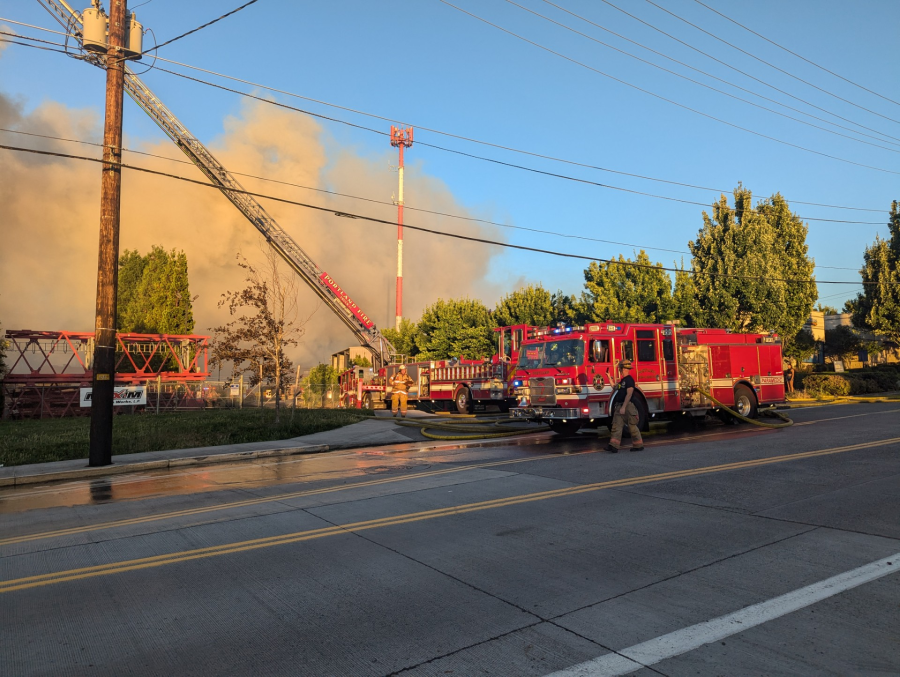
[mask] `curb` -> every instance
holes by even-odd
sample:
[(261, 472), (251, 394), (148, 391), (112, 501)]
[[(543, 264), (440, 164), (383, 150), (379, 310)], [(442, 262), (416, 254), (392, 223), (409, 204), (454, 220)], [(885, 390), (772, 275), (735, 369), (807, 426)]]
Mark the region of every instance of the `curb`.
[(231, 462), (327, 452), (332, 449), (327, 445), (308, 445), (301, 447), (291, 447), (256, 451), (234, 452), (129, 463), (115, 464), (109, 466), (81, 468), (25, 475), (0, 478), (0, 487), (25, 485), (66, 480), (96, 478), (143, 471), (193, 466), (200, 466)]

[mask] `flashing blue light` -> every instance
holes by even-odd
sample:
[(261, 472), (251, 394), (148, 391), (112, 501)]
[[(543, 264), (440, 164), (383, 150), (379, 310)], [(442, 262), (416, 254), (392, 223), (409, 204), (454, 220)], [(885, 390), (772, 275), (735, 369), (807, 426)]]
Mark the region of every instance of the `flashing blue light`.
[(567, 332), (567, 333), (572, 331), (572, 328), (571, 327), (567, 327), (565, 331)]
[(555, 334), (559, 334), (560, 332), (560, 330), (558, 329), (554, 329), (553, 332)]
[(518, 380), (515, 380), (512, 384), (516, 387), (518, 387), (522, 385), (522, 381)]

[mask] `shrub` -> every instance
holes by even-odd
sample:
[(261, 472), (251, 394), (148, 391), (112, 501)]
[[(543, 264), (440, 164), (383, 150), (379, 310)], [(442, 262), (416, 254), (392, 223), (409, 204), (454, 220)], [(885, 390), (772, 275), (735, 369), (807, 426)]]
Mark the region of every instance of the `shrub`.
[(829, 374), (808, 374), (803, 381), (803, 386), (805, 390), (814, 396), (822, 395), (843, 396), (850, 394), (851, 390), (851, 385), (850, 380), (839, 375)]

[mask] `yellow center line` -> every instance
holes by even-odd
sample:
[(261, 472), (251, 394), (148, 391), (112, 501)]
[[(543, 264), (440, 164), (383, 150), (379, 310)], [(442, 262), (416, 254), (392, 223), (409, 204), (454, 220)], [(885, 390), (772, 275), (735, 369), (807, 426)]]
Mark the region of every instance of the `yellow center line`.
[[(137, 525), (162, 520), (204, 514), (217, 511), (258, 505), (268, 503), (380, 485), (431, 477), (477, 469), (489, 468), (516, 463), (560, 457), (560, 454), (548, 454), (537, 456), (474, 464), (395, 477), (337, 486), (293, 492), (233, 502), (212, 506), (193, 508), (95, 524), (0, 539), (0, 546), (9, 545), (120, 527)], [(592, 452), (579, 452), (567, 455), (573, 456)]]
[(0, 582), (0, 594), (10, 592), (93, 577), (121, 573), (223, 555), (294, 543), (347, 533), (412, 523), (419, 521), (517, 505), (531, 502), (576, 495), (601, 490), (663, 481), (787, 462), (900, 443), (900, 437), (819, 450), (752, 460), (608, 481), (544, 491), (370, 520), (215, 546), (26, 577)]

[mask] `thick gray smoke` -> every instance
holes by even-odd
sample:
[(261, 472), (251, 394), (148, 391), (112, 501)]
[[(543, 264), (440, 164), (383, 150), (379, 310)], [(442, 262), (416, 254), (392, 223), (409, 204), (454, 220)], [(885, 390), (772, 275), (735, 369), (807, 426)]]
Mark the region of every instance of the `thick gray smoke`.
[[(0, 151), (0, 322), (6, 328), (92, 330), (95, 298), (100, 171), (98, 164)], [(252, 260), (259, 259), (264, 240), (219, 191), (125, 170), (123, 181), (121, 248), (146, 252), (155, 244), (187, 252), (192, 293), (199, 295), (194, 307), (197, 334), (228, 319), (216, 303), (224, 290), (241, 288), (243, 279), (234, 259), (239, 250)], [(385, 151), (374, 157), (362, 157), (347, 148), (326, 152), (327, 134), (314, 120), (255, 101), (224, 121), (224, 132), (208, 146), (230, 170), (387, 201), (396, 193), (396, 173), (388, 169), (397, 156), (384, 140)], [(309, 254), (381, 326), (392, 323), (396, 256), (396, 228), (265, 201), (263, 205)], [(501, 291), (485, 280), (495, 251), (482, 245), (406, 231), (404, 315), (415, 319), (434, 299), (467, 296), (491, 303)], [(46, 103), (27, 114), (13, 100), (0, 94), (0, 127), (78, 139), (102, 139), (102, 116), (95, 110), (74, 110), (57, 103)], [(355, 343), (352, 334), (323, 306), (311, 318), (303, 345), (294, 357), (305, 366), (328, 358), (330, 353)], [(256, 180), (239, 178), (247, 189), (287, 198), (395, 220), (396, 209)], [(407, 170), (406, 202), (423, 209), (468, 214), (440, 180), (426, 175), (413, 163)], [(407, 223), (498, 239), (498, 232), (484, 226), (408, 212)], [(98, 148), (0, 133), (4, 143), (99, 157)], [(193, 166), (125, 153), (125, 162), (199, 179), (204, 178)], [(130, 137), (125, 146), (183, 160), (169, 141), (146, 143)], [(302, 317), (309, 315), (318, 300), (303, 286), (299, 300)], [(125, 116), (144, 115), (127, 100)]]

